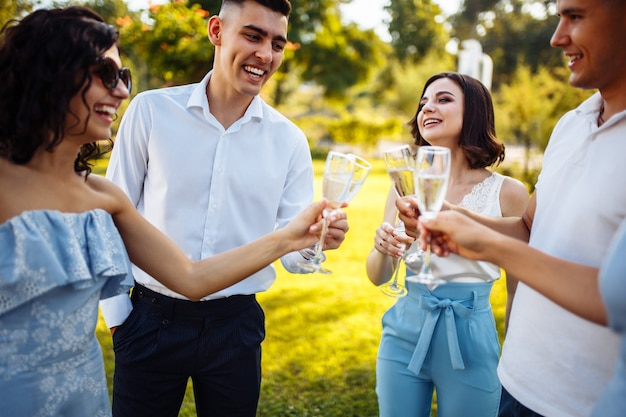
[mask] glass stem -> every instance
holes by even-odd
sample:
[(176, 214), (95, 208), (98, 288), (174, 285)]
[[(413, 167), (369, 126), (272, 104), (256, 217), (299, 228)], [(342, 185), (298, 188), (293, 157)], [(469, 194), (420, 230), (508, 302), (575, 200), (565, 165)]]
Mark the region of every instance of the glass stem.
[(401, 264), (401, 259), (399, 259), (396, 266), (394, 270), (392, 279), (390, 283), (390, 287), (395, 288), (393, 289), (397, 288), (397, 279)]
[(430, 264), (431, 255), (430, 242), (428, 242), (427, 245), (426, 251), (424, 251), (424, 255), (422, 268), (420, 274), (420, 275), (424, 275), (431, 276), (432, 274)]
[(321, 264), (323, 253), (323, 246), (324, 242), (328, 229), (328, 225), (326, 217), (326, 213), (324, 210), (324, 215), (322, 221), (322, 230), (320, 234), (320, 239), (318, 243), (316, 243), (315, 248), (316, 250), (315, 255), (311, 262), (316, 265)]

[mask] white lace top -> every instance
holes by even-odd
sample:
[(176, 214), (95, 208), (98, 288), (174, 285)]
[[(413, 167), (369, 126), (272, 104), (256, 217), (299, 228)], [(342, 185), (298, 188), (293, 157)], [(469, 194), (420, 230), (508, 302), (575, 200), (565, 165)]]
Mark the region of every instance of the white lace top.
[(470, 193), (465, 195), (459, 205), (475, 212), (489, 216), (496, 217), (502, 217), (499, 199), (501, 188), (504, 180), (504, 176), (495, 172), (488, 177), (474, 186)]
[[(487, 262), (468, 260), (453, 253), (448, 256), (442, 258), (432, 255), (431, 262), (431, 266), (434, 276), (443, 277), (448, 281), (461, 282), (478, 282), (486, 280), (494, 280), (500, 278), (500, 267)], [(495, 217), (502, 217), (501, 209), (499, 200), (501, 188), (505, 177), (502, 175), (494, 172), (488, 177), (474, 186), (470, 193), (466, 194), (459, 205), (480, 214)]]

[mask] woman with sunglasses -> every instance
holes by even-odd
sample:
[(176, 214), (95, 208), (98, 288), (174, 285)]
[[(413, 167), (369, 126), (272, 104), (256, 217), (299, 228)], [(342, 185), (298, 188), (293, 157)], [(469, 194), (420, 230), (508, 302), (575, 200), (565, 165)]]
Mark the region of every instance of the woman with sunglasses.
[[(111, 412), (101, 352), (94, 332), (98, 316), (98, 302), (127, 291), (132, 284), (130, 261), (145, 270), (165, 285), (193, 300), (232, 285), (289, 252), (311, 246), (318, 239), (323, 202), (312, 204), (283, 229), (271, 233), (247, 245), (199, 262), (193, 262), (168, 239), (141, 216), (120, 189), (102, 177), (90, 174), (88, 159), (99, 154), (98, 141), (109, 141), (111, 124), (122, 101), (128, 98), (131, 86), (130, 70), (121, 67), (116, 31), (91, 10), (81, 7), (69, 7), (63, 9), (39, 10), (5, 27), (0, 37), (0, 141), (0, 400), (3, 416), (109, 416)], [(255, 252), (255, 257), (242, 255)]]

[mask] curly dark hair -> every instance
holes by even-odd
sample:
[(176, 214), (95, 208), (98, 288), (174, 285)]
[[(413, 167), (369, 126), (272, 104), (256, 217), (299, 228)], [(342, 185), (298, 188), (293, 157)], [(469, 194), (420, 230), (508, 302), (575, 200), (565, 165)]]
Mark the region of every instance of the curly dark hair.
[[(426, 90), (434, 81), (444, 78), (452, 79), (464, 92), (464, 108), (463, 123), (459, 143), (467, 161), (472, 169), (481, 168), (499, 164), (503, 161), (505, 154), (505, 146), (496, 138), (493, 103), (489, 90), (478, 80), (470, 76), (452, 72), (444, 72), (431, 76), (425, 85), (420, 98), (424, 96)], [(417, 146), (430, 145), (419, 133), (417, 118), (423, 106), (419, 104), (414, 117), (407, 123), (411, 128), (411, 132)]]
[[(106, 24), (100, 15), (88, 8), (79, 6), (65, 8), (37, 10), (20, 21), (14, 20), (7, 23), (0, 34), (0, 120), (0, 156), (19, 164), (26, 164), (31, 160), (36, 150), (43, 145), (50, 153), (63, 140), (69, 108), (69, 102), (76, 94), (80, 94), (86, 107), (85, 95), (93, 80), (90, 68), (103, 53), (118, 43), (118, 31)], [(75, 162), (75, 171), (91, 173), (89, 160), (103, 154), (95, 140), (81, 147)], [(81, 123), (77, 116), (76, 120), (76, 124)], [(84, 123), (86, 128), (88, 118)]]

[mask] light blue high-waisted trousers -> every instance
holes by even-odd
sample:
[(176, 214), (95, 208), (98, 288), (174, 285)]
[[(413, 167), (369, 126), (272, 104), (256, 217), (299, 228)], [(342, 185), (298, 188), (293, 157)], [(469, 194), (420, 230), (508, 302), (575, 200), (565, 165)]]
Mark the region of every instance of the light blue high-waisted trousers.
[(500, 347), (489, 297), (493, 283), (449, 283), (438, 286), (431, 293), (424, 285), (406, 281), (409, 291), (407, 296), (399, 299), (384, 315), (382, 320), (383, 330), (377, 360), (377, 380), (376, 387), (381, 417), (430, 417), (433, 389), (437, 390), (437, 417), (488, 417), (497, 415), (500, 400), (501, 386), (496, 373)]

